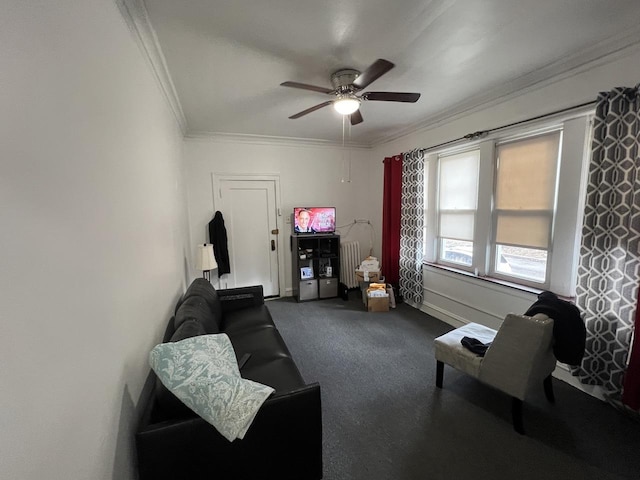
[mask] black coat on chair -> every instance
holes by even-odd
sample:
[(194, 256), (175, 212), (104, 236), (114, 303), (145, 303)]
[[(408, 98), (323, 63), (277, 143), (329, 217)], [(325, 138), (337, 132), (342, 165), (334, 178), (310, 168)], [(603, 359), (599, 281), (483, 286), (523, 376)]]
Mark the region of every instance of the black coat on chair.
[(570, 365), (579, 365), (584, 355), (586, 340), (586, 329), (578, 308), (573, 304), (557, 297), (557, 295), (549, 291), (545, 291), (538, 295), (538, 299), (527, 311), (525, 315), (530, 316), (534, 316), (535, 314), (542, 313), (554, 319), (554, 324), (553, 328), (554, 336), (554, 343), (553, 350), (558, 361)]

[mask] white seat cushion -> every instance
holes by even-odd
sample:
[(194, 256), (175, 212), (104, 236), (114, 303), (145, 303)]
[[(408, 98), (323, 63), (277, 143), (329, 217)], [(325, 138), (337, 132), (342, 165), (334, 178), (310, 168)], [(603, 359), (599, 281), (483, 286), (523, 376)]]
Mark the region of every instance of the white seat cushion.
[(437, 360), (445, 363), (478, 379), (483, 357), (477, 355), (464, 347), (461, 343), (463, 336), (474, 338), (483, 343), (492, 342), (498, 331), (476, 323), (470, 323), (436, 338), (434, 342), (435, 346), (435, 356)]

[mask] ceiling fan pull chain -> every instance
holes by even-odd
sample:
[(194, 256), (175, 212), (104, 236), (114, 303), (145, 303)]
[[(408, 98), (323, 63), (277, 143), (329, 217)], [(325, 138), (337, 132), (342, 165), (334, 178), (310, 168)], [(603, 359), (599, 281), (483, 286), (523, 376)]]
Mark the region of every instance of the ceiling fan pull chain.
[[(343, 115), (342, 118), (342, 165), (342, 174), (341, 183), (351, 183), (351, 170), (350, 159), (351, 158), (347, 159), (347, 153), (345, 144), (346, 126), (346, 121), (347, 115)], [(345, 181), (345, 169), (347, 174), (347, 178)], [(349, 138), (350, 136), (350, 124), (349, 122)]]
[[(351, 145), (349, 146), (348, 155), (348, 178), (347, 183), (351, 183)], [(350, 122), (348, 122), (348, 137), (350, 143), (351, 141), (351, 129), (352, 125), (350, 120)], [(343, 118), (343, 124), (345, 121), (344, 116)]]

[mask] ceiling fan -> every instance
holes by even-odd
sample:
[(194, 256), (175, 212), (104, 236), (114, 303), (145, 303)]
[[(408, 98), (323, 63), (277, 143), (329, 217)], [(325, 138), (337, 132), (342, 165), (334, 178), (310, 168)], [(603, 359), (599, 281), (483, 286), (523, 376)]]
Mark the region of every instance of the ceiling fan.
[(380, 77), (392, 69), (396, 65), (384, 59), (378, 59), (363, 72), (352, 69), (341, 69), (332, 74), (331, 79), (333, 89), (301, 83), (288, 81), (281, 83), (281, 86), (290, 87), (314, 91), (334, 96), (334, 99), (316, 105), (289, 117), (291, 119), (296, 119), (332, 104), (341, 115), (350, 115), (351, 124), (356, 125), (362, 122), (363, 118), (359, 109), (361, 101), (385, 101), (415, 103), (420, 97), (420, 93), (380, 92), (369, 92), (359, 93)]

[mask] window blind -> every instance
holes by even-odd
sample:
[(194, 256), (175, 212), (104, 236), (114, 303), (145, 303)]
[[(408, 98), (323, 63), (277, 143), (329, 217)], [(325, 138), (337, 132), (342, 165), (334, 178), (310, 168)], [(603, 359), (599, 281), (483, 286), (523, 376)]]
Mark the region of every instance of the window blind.
[(439, 202), (439, 233), (440, 237), (460, 240), (473, 241), (474, 228), (477, 205), (479, 150), (447, 156), (440, 157)]
[(555, 186), (561, 136), (561, 131), (498, 145), (497, 152), (498, 161), (495, 196), (496, 230), (496, 243), (526, 247), (548, 249), (550, 244), (555, 192)]

